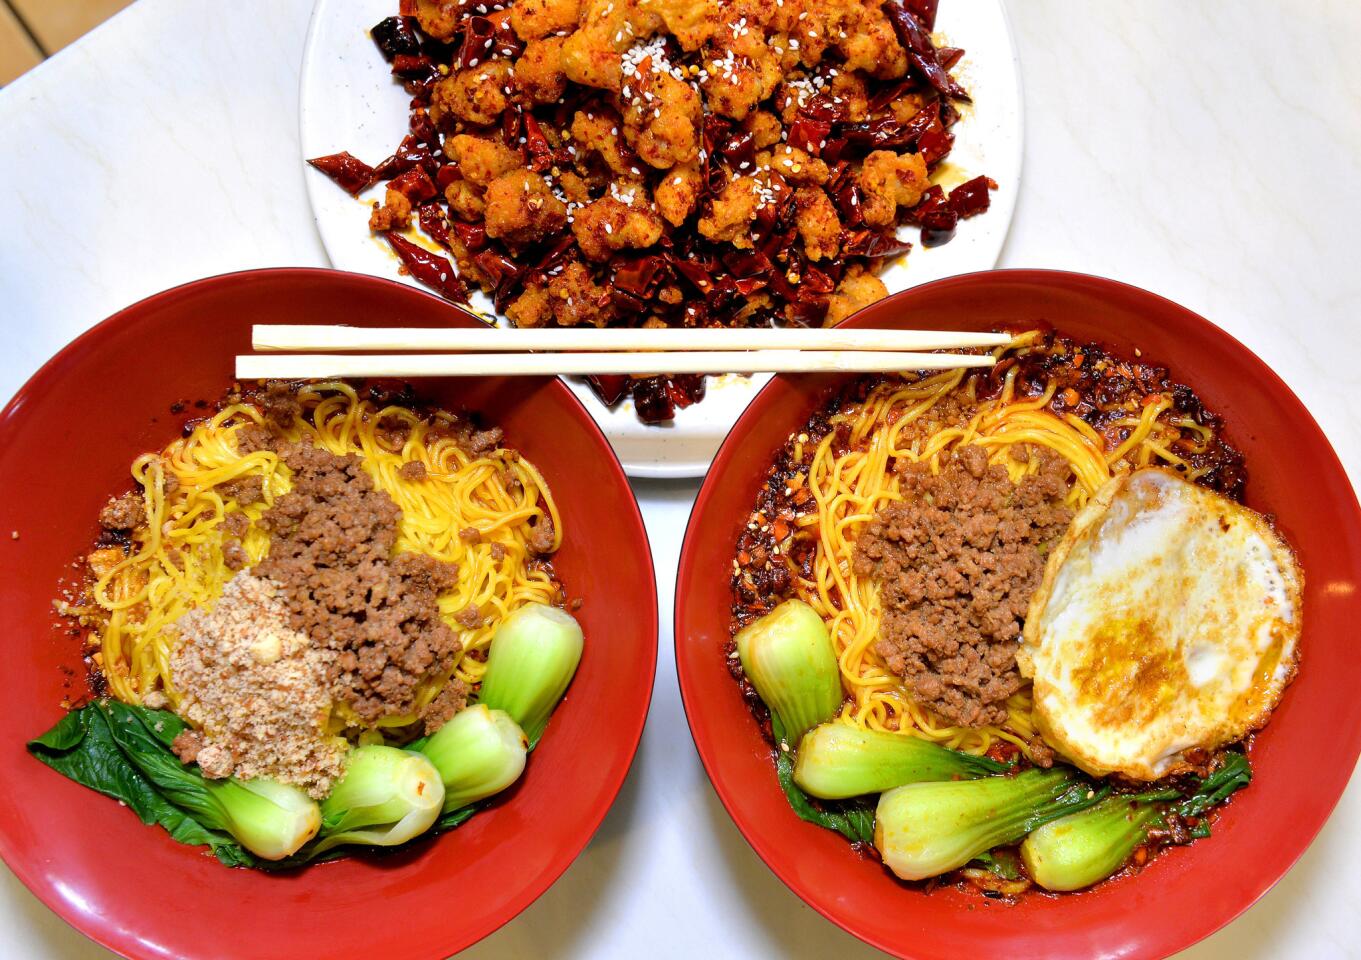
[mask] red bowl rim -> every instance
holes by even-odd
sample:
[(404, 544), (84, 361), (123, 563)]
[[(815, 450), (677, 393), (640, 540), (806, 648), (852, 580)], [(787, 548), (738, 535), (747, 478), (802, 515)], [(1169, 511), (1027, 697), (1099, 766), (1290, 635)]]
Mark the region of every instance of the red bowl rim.
[[(406, 296), (417, 294), (455, 310), (437, 296), (393, 280), (326, 268), (300, 267), (279, 267), (241, 270), (185, 282), (139, 300), (90, 327), (55, 353), (20, 387), (0, 411), (0, 435), (19, 408), (40, 391), (43, 380), (51, 377), (71, 352), (148, 307), (163, 305), (208, 288), (239, 283), (260, 278), (282, 279), (335, 275), (401, 291)], [(629, 746), (630, 760), (609, 781), (606, 799), (593, 814), (578, 839), (562, 847), (540, 881), (530, 885), (505, 905), (498, 921), (472, 938), (462, 949), (467, 949), (519, 916), (560, 878), (589, 844), (612, 807), (634, 763), (651, 704), (659, 649), (654, 641), (648, 661), (642, 704), (636, 720), (626, 731), (625, 743)], [(90, 940), (122, 956), (146, 956), (139, 938), (111, 923), (92, 924), (32, 870), (26, 858), (18, 856), (7, 832), (0, 828), (0, 858), (33, 895), (68, 924)], [(608, 469), (632, 494), (632, 488), (613, 448), (583, 404), (558, 378), (553, 378), (553, 393), (595, 433), (609, 452)], [(642, 545), (648, 566), (655, 570), (651, 547), (635, 494), (628, 501), (632, 509), (623, 520)], [(655, 638), (659, 633), (658, 599), (655, 590), (644, 599), (645, 614)], [(422, 960), (444, 960), (445, 952), (408, 956)]]
[[(741, 798), (727, 787), (712, 737), (695, 721), (704, 708), (681, 654), (687, 616), (683, 597), (696, 568), (697, 519), (711, 498), (746, 431), (745, 426), (760, 414), (764, 397), (785, 374), (777, 374), (754, 398), (736, 422), (713, 459), (691, 510), (678, 561), (673, 605), (673, 648), (682, 703), (690, 731), (710, 783), (744, 839), (770, 870), (805, 904), (857, 939), (894, 956), (904, 956), (902, 945), (863, 931), (805, 892), (804, 885), (789, 871), (780, 869), (772, 860), (773, 846), (760, 842), (742, 810)], [(1296, 407), (1298, 413), (1323, 436), (1332, 463), (1343, 476), (1349, 476), (1324, 432), (1300, 399), (1266, 362), (1230, 333), (1194, 311), (1149, 290), (1114, 279), (1072, 271), (1032, 268), (1016, 268), (974, 272), (945, 278), (895, 293), (876, 305), (913, 297), (923, 292), (969, 286), (982, 281), (1003, 278), (1022, 283), (1043, 284), (1053, 282), (1085, 285), (1089, 288), (1126, 291), (1173, 308), (1190, 324), (1212, 332), (1259, 366), (1265, 389)], [(1289, 872), (1312, 843), (1338, 805), (1361, 755), (1361, 728), (1352, 731), (1350, 748), (1344, 747), (1338, 768), (1347, 770), (1321, 817), (1303, 831), (1295, 830), (1295, 849), (1280, 872), (1257, 882), (1255, 891), (1230, 913), (1210, 919), (1191, 932), (1180, 931), (1150, 944), (1168, 955), (1190, 947), (1233, 922), (1259, 900)], [(1350, 503), (1341, 505), (1347, 513), (1361, 513), (1361, 505), (1352, 486)], [(840, 324), (848, 327), (864, 326), (867, 309)]]

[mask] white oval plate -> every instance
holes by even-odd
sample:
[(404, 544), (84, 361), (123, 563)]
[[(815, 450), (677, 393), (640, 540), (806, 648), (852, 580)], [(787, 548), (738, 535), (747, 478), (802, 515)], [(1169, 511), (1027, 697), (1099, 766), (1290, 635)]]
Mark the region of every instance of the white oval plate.
[[(949, 185), (979, 174), (989, 174), (998, 184), (988, 212), (961, 224), (955, 239), (944, 246), (928, 249), (918, 246), (881, 276), (891, 292), (952, 275), (989, 269), (997, 263), (1013, 213), (1020, 178), (1022, 150), (1022, 101), (1016, 56), (1003, 0), (942, 0), (936, 29), (947, 43), (967, 50), (955, 72), (975, 100), (954, 129), (956, 140), (949, 162)], [(409, 99), (368, 36), (368, 29), (397, 11), (397, 0), (316, 0), (303, 58), (300, 94), (300, 140), (304, 159), (346, 150), (371, 164), (388, 156), (406, 133)], [(672, 423), (653, 427), (639, 422), (629, 399), (612, 408), (605, 407), (583, 381), (569, 377), (569, 385), (605, 431), (629, 475), (643, 477), (701, 477), (728, 430), (769, 375), (710, 378), (706, 400), (678, 412)], [(385, 244), (366, 229), (371, 202), (382, 197), (379, 185), (355, 200), (318, 171), (306, 168), (305, 179), (317, 227), (332, 264), (338, 269), (415, 282), (398, 274), (398, 262)], [(490, 313), (486, 299), (476, 305)]]

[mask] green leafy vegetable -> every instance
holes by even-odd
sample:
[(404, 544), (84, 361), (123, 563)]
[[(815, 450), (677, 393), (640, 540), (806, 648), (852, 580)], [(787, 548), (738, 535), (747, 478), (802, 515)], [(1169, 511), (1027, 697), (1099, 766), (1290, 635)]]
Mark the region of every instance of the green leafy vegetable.
[[(161, 793), (150, 778), (131, 762), (115, 734), (109, 701), (97, 701), (66, 715), (53, 729), (29, 743), (28, 748), (35, 757), (66, 777), (123, 802), (147, 825), (159, 824), (179, 843), (208, 846), (221, 862), (230, 866), (254, 866), (257, 860), (226, 832), (204, 826)], [(172, 713), (118, 704), (124, 727), (123, 738), (133, 743), (139, 740), (136, 729), (126, 730), (129, 714), (143, 731), (151, 731), (150, 741), (168, 753), (168, 742), (183, 729), (183, 722)]]
[[(1201, 781), (1196, 790), (1184, 800), (1173, 805), (1173, 812), (1182, 817), (1199, 817), (1213, 807), (1223, 802), (1233, 793), (1249, 784), (1252, 778), (1251, 768), (1244, 754), (1236, 752), (1230, 752), (1225, 755), (1222, 765)], [(1203, 820), (1190, 832), (1194, 838), (1210, 837), (1209, 823)]]

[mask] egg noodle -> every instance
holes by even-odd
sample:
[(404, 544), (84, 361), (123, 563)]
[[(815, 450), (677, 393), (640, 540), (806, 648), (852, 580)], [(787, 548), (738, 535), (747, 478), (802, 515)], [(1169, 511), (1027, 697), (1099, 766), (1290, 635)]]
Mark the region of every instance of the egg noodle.
[[(400, 405), (378, 408), (345, 383), (305, 385), (297, 395), (303, 412), (282, 434), (291, 442), (306, 441), (338, 455), (356, 454), (377, 488), (388, 493), (403, 512), (395, 550), (419, 552), (458, 565), (457, 586), (438, 597), (442, 617), (458, 632), (464, 647), (451, 674), (421, 683), (412, 714), (383, 717), (377, 725), (395, 729), (414, 723), (452, 675), (475, 684), (486, 667), (483, 658), (467, 654), (486, 649), (501, 618), (528, 602), (554, 603), (558, 592), (548, 572), (530, 563), (531, 522), (547, 514), (552, 519), (556, 550), (563, 531), (552, 496), (539, 470), (512, 450), (498, 449), (473, 455), (447, 433), (432, 429), (445, 414), (423, 417)], [(179, 702), (169, 667), (177, 640), (175, 623), (187, 610), (213, 602), (236, 572), (224, 563), (225, 517), (238, 510), (254, 521), (291, 487), (291, 472), (272, 450), (238, 453), (236, 433), (248, 423), (263, 423), (262, 411), (249, 403), (234, 403), (159, 452), (135, 460), (131, 473), (143, 492), (148, 522), (134, 532), (132, 553), (102, 548), (90, 556), (97, 579), (90, 592), (93, 603), (77, 611), (97, 630), (98, 661), (113, 696), (134, 704), (153, 691), (163, 692), (173, 707)], [(250, 475), (263, 478), (264, 501), (243, 506), (225, 492), (222, 485)], [(253, 524), (240, 541), (253, 565), (269, 552), (269, 535)], [(354, 731), (363, 724), (346, 705), (336, 703), (327, 724), (331, 732)], [(455, 623), (454, 613), (473, 603), (482, 611), (484, 623), (471, 631)], [(399, 469), (410, 460), (423, 463), (427, 476), (421, 480), (404, 479)], [(481, 545), (469, 545), (458, 534), (469, 527), (481, 532)], [(403, 442), (393, 441), (391, 427), (398, 421), (410, 428)], [(501, 544), (502, 557), (493, 556), (492, 543)]]
[[(796, 593), (821, 613), (833, 636), (845, 688), (850, 695), (840, 720), (868, 728), (910, 733), (966, 752), (983, 753), (999, 737), (1028, 751), (1034, 732), (1029, 684), (1007, 700), (1008, 721), (1003, 725), (973, 728), (950, 725), (915, 702), (875, 648), (882, 611), (873, 579), (853, 573), (852, 559), (857, 538), (882, 505), (903, 499), (892, 461), (928, 462), (933, 473), (940, 472), (942, 454), (971, 443), (985, 447), (991, 463), (1005, 465), (1013, 484), (1038, 467), (1038, 459), (1012, 456), (1018, 444), (1047, 446), (1069, 463), (1072, 477), (1066, 503), (1078, 510), (1116, 472), (1154, 464), (1174, 466), (1191, 480), (1203, 473), (1171, 450), (1174, 441), (1189, 439), (1193, 446), (1209, 443), (1212, 431), (1189, 418), (1164, 416), (1174, 405), (1168, 394), (1153, 394), (1137, 409), (1110, 424), (1129, 435), (1112, 450), (1099, 434), (1076, 414), (1056, 414), (1047, 408), (1059, 387), (1051, 380), (1037, 397), (1017, 397), (1015, 379), (1019, 368), (1013, 365), (1005, 374), (999, 395), (982, 401), (975, 396), (978, 379), (961, 370), (887, 381), (874, 388), (862, 403), (829, 417), (831, 428), (817, 443), (806, 481), (817, 508), (798, 519), (798, 526), (817, 531), (812, 581), (794, 577)], [(947, 425), (931, 413), (951, 395), (963, 400), (971, 413), (961, 425)], [(1040, 331), (1023, 334), (995, 352), (998, 359), (1042, 347)], [(838, 425), (849, 428), (848, 450), (838, 456), (832, 451)], [(795, 448), (794, 459), (801, 462), (804, 452)]]

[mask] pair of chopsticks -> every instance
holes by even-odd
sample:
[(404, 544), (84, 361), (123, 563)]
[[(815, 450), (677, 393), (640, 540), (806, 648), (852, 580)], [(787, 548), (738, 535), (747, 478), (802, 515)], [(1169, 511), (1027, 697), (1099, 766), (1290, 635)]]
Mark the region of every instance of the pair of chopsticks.
[(748, 329), (660, 329), (364, 328), (330, 325), (255, 325), (252, 346), (258, 353), (236, 357), (236, 376), (242, 380), (514, 375), (713, 374), (728, 372), (886, 372), (992, 366), (992, 354), (931, 353), (924, 351), (998, 347), (1011, 341), (1008, 334), (912, 330), (814, 328)]

